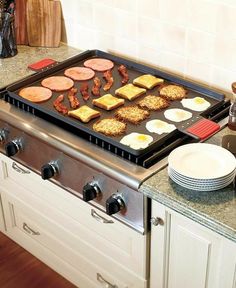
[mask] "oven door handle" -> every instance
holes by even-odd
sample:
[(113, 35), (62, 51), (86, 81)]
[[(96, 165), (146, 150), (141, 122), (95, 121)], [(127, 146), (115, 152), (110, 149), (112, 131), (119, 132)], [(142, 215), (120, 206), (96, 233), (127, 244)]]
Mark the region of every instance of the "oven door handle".
[(116, 285), (112, 285), (111, 283), (104, 279), (100, 273), (97, 273), (97, 279), (101, 284), (106, 285), (103, 287), (110, 288), (118, 288), (118, 286)]
[(109, 224), (115, 223), (111, 220), (108, 220), (105, 218), (101, 216), (93, 209), (91, 209), (91, 216), (97, 220), (98, 221), (102, 223)]
[(30, 174), (30, 171), (28, 170), (26, 170), (17, 165), (14, 161), (12, 164), (12, 168), (19, 173), (24, 174)]

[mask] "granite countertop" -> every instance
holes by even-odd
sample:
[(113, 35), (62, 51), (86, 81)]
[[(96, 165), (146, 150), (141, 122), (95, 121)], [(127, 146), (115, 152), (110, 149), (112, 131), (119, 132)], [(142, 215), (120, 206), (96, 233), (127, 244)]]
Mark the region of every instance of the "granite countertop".
[[(197, 222), (226, 237), (236, 242), (236, 192), (233, 183), (221, 190), (210, 192), (202, 192), (189, 190), (180, 186), (171, 180), (168, 175), (167, 168), (165, 168), (157, 173), (142, 184), (140, 191), (149, 197), (180, 213)], [(231, 134), (236, 135), (236, 131), (229, 130), (227, 126), (219, 132), (211, 137), (206, 143), (216, 144), (221, 146), (222, 137)]]
[(28, 65), (43, 59), (45, 58), (49, 58), (53, 59), (57, 61), (63, 61), (78, 54), (82, 51), (63, 44), (59, 44), (61, 45), (57, 48), (52, 48), (34, 47), (19, 45), (17, 46), (18, 54), (13, 57), (7, 58), (0, 58), (0, 90), (13, 83), (35, 73), (35, 72), (27, 68)]

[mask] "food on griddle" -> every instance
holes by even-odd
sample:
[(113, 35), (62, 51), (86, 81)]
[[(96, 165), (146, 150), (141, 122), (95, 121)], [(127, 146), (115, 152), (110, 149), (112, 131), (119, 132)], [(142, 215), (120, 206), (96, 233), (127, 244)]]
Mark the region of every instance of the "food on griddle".
[(52, 76), (47, 78), (46, 77), (43, 81), (42, 79), (41, 85), (45, 87), (50, 89), (50, 90), (59, 92), (61, 91), (65, 91), (71, 89), (74, 85), (74, 81), (71, 79), (67, 77), (63, 76)]
[(122, 78), (121, 82), (123, 85), (127, 83), (129, 80), (129, 76), (127, 70), (127, 69), (123, 64), (118, 67), (118, 71)]
[(127, 121), (134, 124), (138, 124), (142, 121), (149, 117), (150, 113), (149, 111), (139, 108), (138, 106), (132, 105), (133, 106), (128, 106), (120, 108), (115, 112), (115, 117), (120, 120), (123, 121)]
[(94, 84), (92, 88), (92, 94), (95, 96), (100, 96), (100, 92), (101, 82), (99, 78), (97, 77), (95, 77), (94, 80)]
[(118, 136), (124, 134), (127, 124), (118, 120), (114, 118), (107, 118), (97, 121), (93, 126), (93, 130), (97, 132), (101, 133), (107, 136)]
[(76, 94), (78, 90), (77, 88), (71, 88), (68, 93), (68, 97), (70, 104), (71, 108), (74, 109), (78, 108), (80, 105), (78, 98), (77, 99)]
[(84, 105), (79, 108), (75, 110), (69, 111), (68, 114), (70, 116), (80, 120), (81, 121), (85, 123), (89, 122), (91, 119), (96, 118), (100, 116), (100, 112), (95, 110), (91, 108), (86, 105)]
[(52, 92), (50, 89), (42, 87), (35, 86), (32, 86), (21, 89), (19, 92), (19, 96), (32, 102), (37, 103), (43, 102), (49, 100), (52, 96)]
[(60, 95), (59, 95), (53, 103), (54, 108), (60, 113), (63, 113), (61, 114), (66, 115), (68, 112), (68, 110), (66, 106), (62, 104), (62, 103), (64, 99), (64, 95), (62, 94)]
[(123, 99), (117, 98), (111, 95), (111, 94), (107, 94), (99, 98), (95, 99), (93, 99), (92, 104), (100, 108), (104, 109), (108, 111), (116, 108), (124, 104), (125, 100)]
[(187, 99), (183, 99), (182, 98), (181, 103), (183, 106), (184, 107), (194, 111), (203, 111), (207, 109), (211, 104), (203, 98), (201, 97), (193, 97), (195, 98)]
[(70, 68), (69, 68), (64, 71), (64, 75), (76, 81), (83, 81), (92, 79), (95, 75), (95, 73), (92, 69), (85, 67), (72, 67)]
[(96, 71), (103, 72), (112, 69), (114, 67), (114, 63), (110, 60), (102, 58), (91, 58), (93, 59), (89, 59), (84, 62), (84, 66), (92, 69)]
[(80, 88), (80, 92), (84, 101), (85, 101), (89, 100), (90, 96), (88, 92), (89, 87), (87, 82), (86, 82), (82, 83), (82, 84)]
[(161, 97), (153, 95), (148, 95), (138, 102), (138, 106), (144, 109), (149, 109), (147, 110), (155, 111), (160, 110), (166, 108), (170, 105), (168, 100), (165, 99)]
[(153, 143), (153, 137), (149, 135), (145, 134), (135, 133), (137, 132), (133, 132), (123, 137), (120, 141), (120, 143), (125, 145), (128, 146), (129, 146), (133, 149), (137, 150), (146, 148), (152, 141)]
[(111, 70), (108, 70), (103, 73), (103, 77), (106, 81), (106, 83), (103, 88), (104, 91), (108, 91), (111, 87), (113, 85), (114, 79), (113, 79)]
[(149, 74), (145, 74), (138, 77), (133, 80), (133, 84), (147, 89), (151, 89), (156, 86), (164, 83), (164, 80), (160, 78), (158, 78), (154, 76)]
[(180, 100), (186, 97), (187, 92), (182, 86), (170, 84), (170, 85), (163, 86), (159, 91), (160, 95), (168, 100)]
[(164, 112), (164, 114), (165, 118), (171, 121), (176, 122), (181, 122), (191, 118), (192, 117), (192, 113), (188, 111), (182, 109), (174, 108), (173, 109), (169, 109)]
[(146, 92), (146, 89), (135, 86), (132, 84), (126, 84), (126, 85), (122, 87), (117, 89), (115, 92), (115, 94), (123, 98), (130, 100), (130, 101), (135, 99), (140, 96)]
[(176, 126), (172, 124), (170, 124), (164, 121), (157, 119), (153, 119), (155, 120), (151, 120), (146, 123), (146, 128), (149, 132), (158, 134), (159, 135), (163, 134), (164, 133), (169, 133), (175, 130), (176, 128)]

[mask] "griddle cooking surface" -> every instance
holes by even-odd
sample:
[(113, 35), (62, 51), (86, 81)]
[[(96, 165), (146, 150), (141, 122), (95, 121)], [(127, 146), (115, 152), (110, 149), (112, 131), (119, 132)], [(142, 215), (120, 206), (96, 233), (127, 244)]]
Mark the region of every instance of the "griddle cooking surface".
[[(149, 118), (141, 122), (139, 125), (127, 124), (127, 128), (126, 135), (132, 132), (147, 134), (152, 136), (154, 140), (147, 148), (140, 150), (134, 150), (127, 146), (120, 144), (120, 139), (124, 136), (114, 137), (109, 137), (93, 131), (92, 127), (95, 122), (100, 119), (114, 117), (114, 113), (118, 108), (111, 111), (106, 111), (92, 105), (92, 100), (96, 97), (91, 94), (91, 90), (94, 78), (88, 81), (90, 98), (88, 101), (84, 101), (79, 91), (82, 81), (75, 81), (75, 87), (79, 89), (77, 95), (81, 106), (85, 104), (92, 108), (101, 112), (101, 117), (92, 120), (88, 123), (83, 123), (69, 116), (64, 116), (56, 111), (53, 106), (53, 102), (60, 94), (64, 94), (64, 103), (70, 109), (69, 102), (67, 98), (68, 91), (64, 92), (53, 92), (52, 98), (46, 102), (38, 104), (27, 101), (18, 95), (20, 89), (29, 86), (41, 86), (41, 81), (45, 78), (51, 76), (63, 76), (66, 68), (77, 66), (83, 66), (84, 61), (93, 57), (107, 58), (113, 61), (115, 65), (112, 71), (114, 83), (110, 90), (106, 92), (102, 89), (105, 83), (102, 72), (95, 72), (95, 75), (102, 81), (102, 86), (100, 90), (101, 96), (109, 93), (115, 96), (115, 90), (122, 86), (121, 81), (121, 77), (117, 69), (122, 63), (127, 67), (129, 76), (129, 83), (132, 83), (133, 79), (143, 74), (151, 74), (165, 80), (165, 84), (181, 84), (188, 92), (187, 97), (192, 98), (199, 96), (203, 97), (212, 104), (207, 111), (210, 111), (222, 103), (224, 96), (215, 92), (168, 74), (161, 71), (120, 58), (98, 50), (91, 51), (87, 51), (63, 62), (52, 68), (27, 78), (7, 88), (7, 90), (14, 99), (48, 115), (53, 119), (58, 121), (58, 126), (61, 122), (69, 125), (72, 130), (75, 129), (75, 134), (84, 133), (92, 137), (96, 137), (97, 141), (103, 141), (133, 155), (140, 156), (155, 150), (178, 131), (176, 130), (170, 133), (160, 135), (147, 131), (145, 126), (147, 122), (153, 119), (159, 119), (167, 122), (173, 124), (182, 131), (187, 127), (199, 120), (201, 113), (205, 115), (206, 113), (192, 111), (183, 107), (180, 101), (172, 101), (167, 109), (178, 108), (189, 111), (194, 115), (191, 119), (178, 123), (167, 120), (163, 114), (165, 110), (159, 111), (151, 111)], [(125, 106), (132, 105), (139, 101), (149, 94), (158, 95), (158, 85), (152, 89), (148, 91), (142, 96), (133, 101), (125, 100)]]

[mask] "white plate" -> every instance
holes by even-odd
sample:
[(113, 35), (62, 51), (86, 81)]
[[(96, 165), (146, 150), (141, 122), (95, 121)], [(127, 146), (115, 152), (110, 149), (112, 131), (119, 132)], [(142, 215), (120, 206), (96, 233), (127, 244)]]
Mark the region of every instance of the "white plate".
[(173, 176), (174, 175), (169, 175), (172, 180), (179, 185), (185, 188), (192, 190), (206, 192), (210, 191), (214, 191), (225, 188), (226, 187), (230, 184), (232, 183), (232, 181), (230, 182), (225, 183), (221, 185), (207, 186), (203, 185), (205, 186), (190, 185), (180, 181)]
[(169, 166), (177, 172), (182, 175), (193, 178), (198, 179), (214, 179), (225, 176), (231, 173), (235, 170), (236, 166), (236, 160), (233, 154), (224, 148), (216, 145), (205, 143), (195, 143), (183, 145), (175, 149), (169, 154), (168, 159)]
[(168, 171), (169, 175), (170, 173), (179, 178), (183, 181), (185, 181), (191, 183), (199, 184), (201, 183), (202, 185), (207, 184), (219, 184), (227, 181), (231, 179), (234, 179), (236, 171), (236, 170), (232, 171), (233, 172), (229, 174), (224, 177), (217, 178), (213, 179), (198, 179), (187, 177), (177, 172), (173, 169), (170, 167), (168, 167)]

